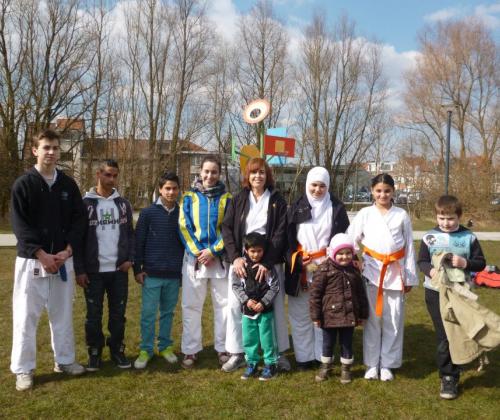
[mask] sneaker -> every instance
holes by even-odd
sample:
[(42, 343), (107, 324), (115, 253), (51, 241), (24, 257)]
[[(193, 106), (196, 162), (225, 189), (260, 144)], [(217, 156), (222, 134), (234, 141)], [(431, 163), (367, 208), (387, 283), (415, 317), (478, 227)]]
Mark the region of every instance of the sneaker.
[(279, 356), (278, 360), (277, 365), (278, 370), (284, 372), (289, 372), (291, 369), (291, 365), (288, 359), (285, 355), (281, 353)]
[(235, 371), (240, 368), (245, 366), (246, 364), (245, 358), (243, 353), (238, 353), (240, 354), (232, 354), (226, 363), (224, 363), (222, 367), (222, 371), (227, 372), (231, 372)]
[(27, 373), (21, 373), (16, 375), (16, 390), (21, 391), (25, 391), (31, 389), (33, 386), (33, 375), (32, 371)]
[(131, 368), (131, 363), (127, 358), (124, 353), (125, 346), (122, 344), (119, 348), (115, 350), (111, 350), (111, 360), (114, 361), (117, 367), (122, 369), (126, 369)]
[(441, 378), (440, 398), (447, 399), (449, 400), (457, 398), (458, 394), (458, 380), (451, 376), (445, 376)]
[(183, 361), (181, 362), (181, 366), (184, 368), (188, 369), (193, 368), (195, 364), (197, 359), (196, 354), (187, 355), (187, 353), (184, 357)]
[(89, 372), (97, 371), (100, 369), (101, 365), (101, 353), (100, 349), (96, 348), (89, 348), (88, 352), (89, 354), (88, 362), (86, 368), (85, 366), (86, 371), (91, 371)]
[(266, 381), (274, 379), (277, 375), (277, 366), (275, 365), (265, 365), (263, 370), (259, 378), (260, 381)]
[(383, 381), (392, 381), (394, 378), (394, 376), (392, 372), (389, 368), (381, 368), (380, 371), (380, 380)]
[(223, 365), (230, 359), (230, 355), (226, 352), (218, 352), (217, 354), (219, 363), (221, 366)]
[(365, 379), (370, 380), (377, 380), (378, 378), (378, 369), (375, 365), (375, 367), (369, 367), (366, 371), (364, 377)]
[(352, 380), (351, 369), (351, 365), (349, 364), (343, 364), (345, 363), (341, 364), (341, 368), (340, 383), (343, 384), (347, 384), (351, 382)]
[(159, 353), (167, 362), (173, 364), (177, 363), (178, 359), (174, 352), (173, 353), (173, 348), (171, 345), (160, 352)]
[(86, 369), (81, 365), (75, 362), (74, 362), (70, 364), (61, 364), (55, 363), (54, 372), (59, 373), (64, 373), (75, 376), (85, 373)]
[(321, 382), (327, 380), (330, 373), (332, 369), (332, 364), (330, 363), (322, 363), (318, 372), (315, 377), (315, 381), (317, 382)]
[(134, 364), (134, 368), (137, 369), (142, 369), (146, 368), (147, 364), (151, 360), (152, 356), (150, 356), (148, 352), (144, 350), (140, 350), (138, 358), (135, 360)]
[(248, 364), (246, 369), (244, 373), (242, 374), (240, 378), (243, 380), (246, 380), (250, 378), (255, 377), (258, 375), (258, 371), (257, 366), (256, 364)]

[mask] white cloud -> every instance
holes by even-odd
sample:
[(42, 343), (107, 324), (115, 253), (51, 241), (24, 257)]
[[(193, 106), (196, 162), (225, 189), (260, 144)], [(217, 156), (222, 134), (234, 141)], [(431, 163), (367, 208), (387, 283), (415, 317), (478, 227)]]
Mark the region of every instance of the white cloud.
[(221, 35), (228, 41), (234, 40), (237, 32), (237, 24), (240, 16), (236, 9), (235, 5), (233, 4), (232, 0), (212, 0), (209, 4), (207, 12), (208, 16), (215, 24), (217, 32)]
[(475, 8), (474, 13), (475, 16), (480, 19), (491, 29), (496, 29), (500, 28), (500, 3), (487, 6), (480, 5)]
[(431, 22), (444, 21), (456, 18), (461, 18), (474, 17), (479, 19), (484, 22), (485, 25), (491, 29), (495, 30), (500, 28), (500, 3), (497, 3), (489, 5), (484, 5), (480, 4), (473, 9), (469, 6), (444, 8), (424, 16), (424, 21)]
[(409, 51), (397, 52), (394, 46), (386, 44), (382, 46), (382, 58), (384, 73), (388, 82), (388, 107), (394, 110), (402, 109), (402, 96), (404, 89), (404, 73), (413, 68), (420, 53), (416, 51)]
[(450, 19), (459, 16), (462, 12), (459, 8), (453, 7), (449, 7), (451, 8), (445, 8), (424, 16), (424, 20), (431, 22), (441, 21)]

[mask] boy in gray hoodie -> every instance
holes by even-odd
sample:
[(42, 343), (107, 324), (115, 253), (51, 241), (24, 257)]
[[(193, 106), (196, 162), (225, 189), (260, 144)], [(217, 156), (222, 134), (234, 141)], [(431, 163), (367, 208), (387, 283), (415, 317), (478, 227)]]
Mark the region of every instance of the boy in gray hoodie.
[[(88, 215), (88, 219), (84, 242), (83, 256), (81, 264), (75, 265), (76, 281), (84, 290), (87, 308), (85, 328), (89, 357), (87, 371), (100, 370), (102, 349), (105, 344), (109, 346), (111, 358), (119, 368), (130, 368), (131, 364), (124, 354), (125, 313), (128, 294), (128, 270), (132, 267), (134, 256), (134, 237), (132, 211), (130, 203), (120, 195), (116, 189), (119, 170), (117, 162), (113, 160), (104, 160), (97, 170), (97, 186), (91, 189), (83, 199)], [(109, 312), (108, 326), (110, 337), (105, 341), (102, 329), (103, 302), (105, 292), (108, 296)]]

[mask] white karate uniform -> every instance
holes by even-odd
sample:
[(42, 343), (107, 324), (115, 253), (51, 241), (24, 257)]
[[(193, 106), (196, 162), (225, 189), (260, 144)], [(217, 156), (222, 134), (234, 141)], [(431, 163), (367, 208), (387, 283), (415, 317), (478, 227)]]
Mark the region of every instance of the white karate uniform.
[(43, 309), (47, 309), (51, 333), (51, 341), (55, 362), (59, 364), (72, 364), (75, 360), (75, 351), (72, 310), (73, 306), (74, 290), (73, 262), (71, 258), (66, 261), (67, 281), (62, 281), (60, 275), (47, 273), (43, 268), (39, 260), (17, 257), (15, 264), (13, 299), (13, 339), (10, 370), (15, 374), (28, 373), (36, 368), (36, 338), (38, 322)]
[(349, 227), (348, 234), (355, 244), (355, 250), (360, 251), (360, 244), (381, 254), (391, 254), (405, 247), (405, 254), (404, 258), (389, 265), (387, 269), (383, 284), (383, 312), (381, 317), (377, 317), (375, 311), (380, 272), (383, 266), (382, 262), (363, 253), (363, 276), (368, 280), (367, 293), (369, 304), (369, 317), (364, 327), (363, 334), (363, 344), (364, 364), (370, 367), (396, 368), (401, 366), (402, 362), (404, 327), (404, 297), (403, 286), (418, 286), (418, 278), (416, 270), (411, 221), (406, 211), (400, 208), (393, 206), (384, 214), (374, 205), (360, 210)]
[(202, 350), (202, 323), (201, 321), (204, 303), (208, 287), (210, 287), (211, 296), (214, 315), (214, 347), (217, 352), (225, 352), (226, 325), (227, 313), (227, 295), (228, 291), (227, 278), (227, 269), (225, 263), (222, 267), (218, 257), (208, 268), (200, 263), (197, 272), (195, 268), (196, 259), (185, 252), (183, 264), (182, 283), (182, 315), (183, 327), (181, 343), (181, 351), (187, 355), (195, 354)]
[[(241, 309), (241, 305), (236, 295), (232, 289), (232, 281), (235, 276), (232, 263), (229, 269), (228, 294), (228, 311), (226, 337), (226, 351), (233, 354), (244, 352), (242, 338)], [(278, 294), (273, 302), (273, 307), (278, 347), (279, 352), (286, 351), (290, 346), (287, 323), (285, 313), (285, 299), (284, 274), (282, 265), (278, 264), (274, 266), (279, 280), (279, 290)], [(249, 193), (249, 211), (246, 218), (245, 225), (245, 234), (255, 232), (266, 235), (267, 213), (269, 205), (270, 191), (266, 189), (263, 195), (256, 201), (251, 190)]]
[[(321, 250), (329, 245), (332, 225), (332, 208), (330, 195), (327, 191), (322, 198), (316, 199), (309, 193), (308, 188), (311, 183), (320, 181), (325, 184), (328, 192), (329, 184), (329, 175), (325, 168), (315, 167), (308, 172), (306, 183), (306, 195), (311, 206), (311, 219), (304, 223), (297, 225), (297, 240), (305, 250), (312, 252)], [(320, 328), (314, 326), (310, 316), (309, 301), (309, 290), (300, 290), (297, 297), (288, 296), (288, 312), (296, 361), (300, 363), (315, 360), (321, 361), (322, 349), (322, 332)], [(327, 256), (314, 259), (312, 263), (319, 265)], [(311, 284), (313, 274), (307, 271), (307, 281)]]

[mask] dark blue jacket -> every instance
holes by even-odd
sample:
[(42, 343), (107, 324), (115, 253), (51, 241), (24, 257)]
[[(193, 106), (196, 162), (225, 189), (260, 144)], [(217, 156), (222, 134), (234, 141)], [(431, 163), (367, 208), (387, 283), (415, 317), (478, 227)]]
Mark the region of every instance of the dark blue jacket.
[(183, 243), (181, 242), (178, 223), (179, 219), (179, 207), (176, 203), (174, 210), (169, 212), (160, 204), (155, 203), (141, 211), (139, 217), (136, 227), (136, 248), (134, 268), (134, 273), (146, 272), (149, 277), (172, 278), (180, 279), (181, 277), (184, 249)]

